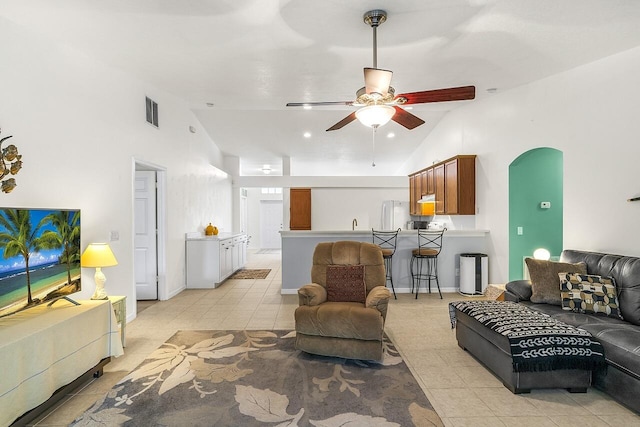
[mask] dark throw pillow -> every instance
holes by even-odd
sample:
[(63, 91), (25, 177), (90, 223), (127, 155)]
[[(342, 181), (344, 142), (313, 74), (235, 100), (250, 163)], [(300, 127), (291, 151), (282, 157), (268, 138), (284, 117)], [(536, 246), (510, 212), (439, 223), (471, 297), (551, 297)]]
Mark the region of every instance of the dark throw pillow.
[(562, 301), (560, 291), (560, 286), (559, 273), (573, 273), (586, 274), (586, 263), (580, 262), (576, 264), (533, 259), (534, 258), (526, 258), (525, 260), (531, 280), (532, 290), (530, 301), (534, 303), (545, 303), (560, 306)]
[(624, 320), (619, 309), (614, 277), (604, 277), (596, 275), (565, 273), (560, 273), (559, 276), (561, 286), (562, 308), (569, 311), (592, 314), (601, 314)]
[(366, 286), (364, 281), (365, 265), (328, 265), (326, 272), (326, 279), (327, 301), (342, 302), (358, 302), (364, 304), (366, 300)]

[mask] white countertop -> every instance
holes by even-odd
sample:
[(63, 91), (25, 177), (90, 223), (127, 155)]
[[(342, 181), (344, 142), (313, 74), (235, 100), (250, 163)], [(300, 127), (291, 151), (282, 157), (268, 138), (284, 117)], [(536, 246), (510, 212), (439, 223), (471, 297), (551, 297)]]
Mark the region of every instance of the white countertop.
[(209, 236), (204, 235), (202, 232), (192, 232), (188, 233), (185, 233), (185, 240), (223, 240), (231, 238), (245, 235), (245, 233), (237, 232), (221, 232), (217, 235)]
[[(366, 230), (340, 230), (318, 231), (310, 230), (288, 231), (281, 231), (281, 236), (285, 238), (300, 237), (298, 238), (311, 237), (349, 236), (362, 236), (366, 235), (370, 236), (372, 232), (369, 228)], [(464, 230), (448, 229), (443, 236), (448, 237), (484, 237), (489, 234), (489, 230), (475, 229)], [(398, 235), (401, 236), (417, 236), (417, 230), (401, 230)]]

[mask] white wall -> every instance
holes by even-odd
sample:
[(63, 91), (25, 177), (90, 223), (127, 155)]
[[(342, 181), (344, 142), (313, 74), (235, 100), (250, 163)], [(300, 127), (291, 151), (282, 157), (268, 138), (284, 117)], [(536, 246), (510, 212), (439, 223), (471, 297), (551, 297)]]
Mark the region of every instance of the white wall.
[(312, 188), (311, 194), (312, 216), (312, 230), (319, 231), (351, 230), (353, 218), (358, 220), (356, 230), (368, 230), (372, 228), (381, 229), (381, 209), (383, 200), (395, 200), (408, 201), (409, 196), (407, 179), (407, 188), (394, 189), (378, 188)]
[(491, 97), (454, 110), (445, 117), (413, 155), (404, 167), (407, 173), (457, 154), (477, 154), (477, 205), (480, 211), (476, 218), (476, 227), (491, 230), (490, 281), (496, 284), (508, 280), (508, 165), (521, 153), (537, 147), (551, 147), (564, 151), (564, 247), (640, 256), (640, 226), (640, 202), (626, 202), (628, 198), (640, 195), (639, 143), (640, 127), (638, 100), (640, 96), (638, 77), (640, 70), (640, 47)]
[[(215, 221), (223, 229), (231, 229), (231, 179), (220, 176), (211, 165), (222, 167), (222, 155), (206, 134), (186, 104), (169, 94), (65, 47), (57, 47), (0, 17), (0, 56), (2, 63), (0, 70), (0, 116), (3, 136), (13, 135), (12, 141), (23, 156), (23, 168), (16, 177), (18, 187), (10, 194), (0, 194), (0, 207), (80, 208), (82, 212), (82, 248), (91, 242), (108, 241), (111, 229), (119, 232), (120, 240), (110, 243), (120, 264), (105, 270), (107, 292), (112, 295), (127, 295), (127, 313), (135, 316), (132, 225), (133, 219), (133, 158), (164, 167), (167, 172), (167, 281), (169, 294), (176, 294), (184, 285), (184, 233), (201, 229), (210, 221)], [(146, 95), (158, 102), (160, 128), (156, 129), (145, 122), (144, 99)], [(93, 291), (93, 271), (83, 268), (83, 290), (75, 298), (88, 299)], [(189, 133), (188, 126), (196, 127), (196, 134)]]

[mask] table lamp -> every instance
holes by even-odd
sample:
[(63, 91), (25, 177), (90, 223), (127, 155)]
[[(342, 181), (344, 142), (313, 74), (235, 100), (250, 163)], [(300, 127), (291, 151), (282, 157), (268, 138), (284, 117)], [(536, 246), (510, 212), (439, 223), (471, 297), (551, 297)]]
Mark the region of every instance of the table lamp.
[(81, 266), (83, 267), (96, 268), (94, 279), (96, 286), (95, 291), (91, 299), (98, 300), (107, 299), (108, 297), (104, 288), (104, 284), (106, 280), (104, 273), (102, 273), (101, 268), (118, 265), (118, 263), (112, 251), (107, 243), (91, 243), (85, 250), (81, 256)]

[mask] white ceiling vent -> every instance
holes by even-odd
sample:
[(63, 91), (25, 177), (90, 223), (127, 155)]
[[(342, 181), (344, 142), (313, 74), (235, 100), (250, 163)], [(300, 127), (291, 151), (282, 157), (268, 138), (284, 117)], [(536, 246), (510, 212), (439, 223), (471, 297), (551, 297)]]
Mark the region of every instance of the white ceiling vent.
[(158, 128), (158, 104), (152, 100), (148, 97), (146, 97), (146, 121), (152, 125)]

